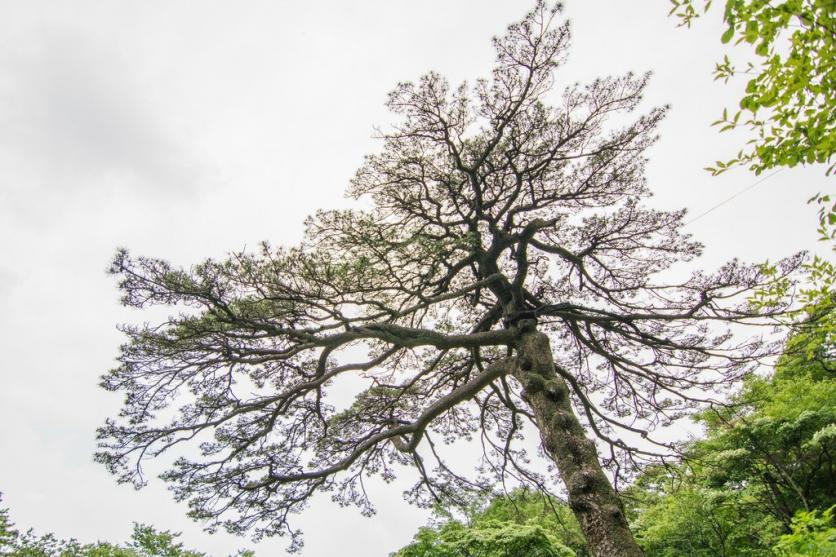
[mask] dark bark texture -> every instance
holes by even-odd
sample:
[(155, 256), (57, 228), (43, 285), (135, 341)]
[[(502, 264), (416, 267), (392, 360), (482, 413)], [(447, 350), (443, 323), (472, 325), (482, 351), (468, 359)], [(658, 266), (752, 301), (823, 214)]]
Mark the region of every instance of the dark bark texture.
[(519, 341), (515, 375), (524, 388), (523, 397), (531, 407), (542, 439), (543, 448), (554, 461), (568, 493), (568, 503), (578, 519), (592, 555), (596, 557), (642, 557), (643, 553), (630, 532), (622, 504), (600, 464), (594, 441), (588, 438), (571, 405), (569, 386), (556, 372), (548, 336), (532, 329), (524, 331)]

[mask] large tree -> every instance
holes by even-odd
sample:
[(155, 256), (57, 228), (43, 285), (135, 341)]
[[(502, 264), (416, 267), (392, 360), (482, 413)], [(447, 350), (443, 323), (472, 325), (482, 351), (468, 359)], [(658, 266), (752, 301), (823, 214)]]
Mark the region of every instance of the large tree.
[[(732, 383), (764, 350), (760, 340), (735, 340), (725, 329), (730, 323), (760, 322), (771, 309), (753, 313), (739, 297), (764, 279), (758, 269), (733, 262), (716, 271), (674, 281), (668, 267), (699, 255), (700, 245), (679, 232), (684, 213), (646, 209), (645, 153), (666, 110), (660, 108), (631, 119), (648, 79), (631, 75), (605, 78), (551, 96), (556, 69), (565, 57), (570, 33), (555, 9), (541, 3), (494, 42), (497, 63), (490, 78), (452, 88), (435, 72), (396, 87), (387, 103), (401, 119), (383, 138), (383, 150), (366, 158), (348, 191), (366, 202), (363, 209), (320, 212), (308, 220), (305, 240), (299, 246), (241, 253), (181, 270), (154, 258), (134, 258), (120, 250), (112, 265), (128, 307), (168, 306), (180, 311), (161, 322), (122, 328), (127, 337), (116, 368), (103, 378), (103, 387), (127, 394), (120, 416), (101, 427), (99, 459), (123, 481), (143, 484), (142, 462), (183, 444), (192, 444), (163, 475), (180, 500), (189, 500), (192, 516), (239, 533), (254, 528), (256, 536), (291, 534), (293, 549), (301, 542), (287, 520), (318, 492), (330, 492), (334, 500), (372, 512), (363, 481), (370, 475), (390, 479), (405, 465), (417, 470), (418, 483), (407, 494), (419, 503), (460, 498), (465, 489), (488, 488), (497, 481), (519, 481), (547, 489), (553, 478), (542, 462), (555, 466), (593, 555), (610, 557), (642, 555), (627, 527), (621, 503), (598, 457), (618, 474), (636, 460), (665, 454), (669, 447), (649, 434)], [(453, 467), (439, 441), (479, 438), (484, 449), (475, 477)], [(329, 404), (336, 383), (346, 374), (365, 376), (368, 386), (347, 408)], [(531, 423), (543, 441), (538, 456), (525, 453)]]

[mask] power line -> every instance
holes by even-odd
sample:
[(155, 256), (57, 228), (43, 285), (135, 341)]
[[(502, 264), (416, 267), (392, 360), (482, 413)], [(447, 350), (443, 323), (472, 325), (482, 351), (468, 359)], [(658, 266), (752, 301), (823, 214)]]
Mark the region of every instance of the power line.
[(685, 226), (696, 221), (736, 198), (778, 174), (784, 170), (784, 168), (780, 168), (774, 172), (760, 179), (734, 194), (730, 197), (713, 206), (704, 212), (684, 223)]

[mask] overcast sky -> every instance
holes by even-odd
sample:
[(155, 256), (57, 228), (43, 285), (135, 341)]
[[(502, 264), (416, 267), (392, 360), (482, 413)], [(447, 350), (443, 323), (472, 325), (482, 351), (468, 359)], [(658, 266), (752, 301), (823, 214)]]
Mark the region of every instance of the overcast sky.
[[(16, 524), (86, 541), (127, 539), (134, 520), (182, 532), (185, 544), (221, 557), (243, 546), (254, 547), (260, 557), (285, 554), (283, 539), (258, 544), (221, 534), (210, 536), (188, 519), (157, 479), (140, 492), (117, 484), (92, 458), (95, 428), (118, 409), (120, 398), (97, 388), (98, 376), (113, 366), (120, 337), (114, 325), (139, 317), (119, 306), (114, 281), (104, 273), (116, 247), (127, 246), (133, 253), (165, 257), (183, 266), (266, 240), (287, 245), (300, 239), (302, 219), (317, 208), (344, 205), (343, 190), (364, 154), (376, 150), (372, 126), (387, 126), (384, 98), (394, 84), (436, 69), (454, 83), (488, 75), (493, 55), (489, 40), (532, 4), (497, 0), (248, 1), (0, 0), (0, 374), (0, 490)], [(648, 178), (659, 208), (687, 207), (694, 218), (758, 180), (744, 169), (713, 179), (701, 168), (738, 150), (741, 136), (719, 135), (709, 125), (734, 98), (735, 89), (711, 81), (713, 63), (721, 57), (719, 12), (689, 31), (676, 28), (665, 1), (574, 0), (566, 3), (574, 36), (568, 64), (557, 73), (558, 87), (608, 74), (654, 71), (645, 106), (672, 104), (660, 141), (651, 151)], [(706, 246), (706, 255), (695, 264), (709, 269), (732, 257), (758, 261), (816, 248), (815, 209), (804, 200), (824, 188), (824, 168), (785, 170), (687, 226)], [(370, 520), (321, 498), (296, 523), (306, 531), (306, 556), (383, 556), (407, 543), (428, 515), (402, 501), (400, 484), (376, 490), (379, 515)]]

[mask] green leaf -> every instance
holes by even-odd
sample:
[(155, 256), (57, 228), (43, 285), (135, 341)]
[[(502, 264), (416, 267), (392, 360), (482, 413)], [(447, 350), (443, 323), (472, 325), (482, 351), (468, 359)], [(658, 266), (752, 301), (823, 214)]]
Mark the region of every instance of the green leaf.
[(759, 30), (758, 22), (754, 20), (751, 20), (747, 22), (744, 36), (746, 41), (753, 44), (758, 37), (758, 28)]

